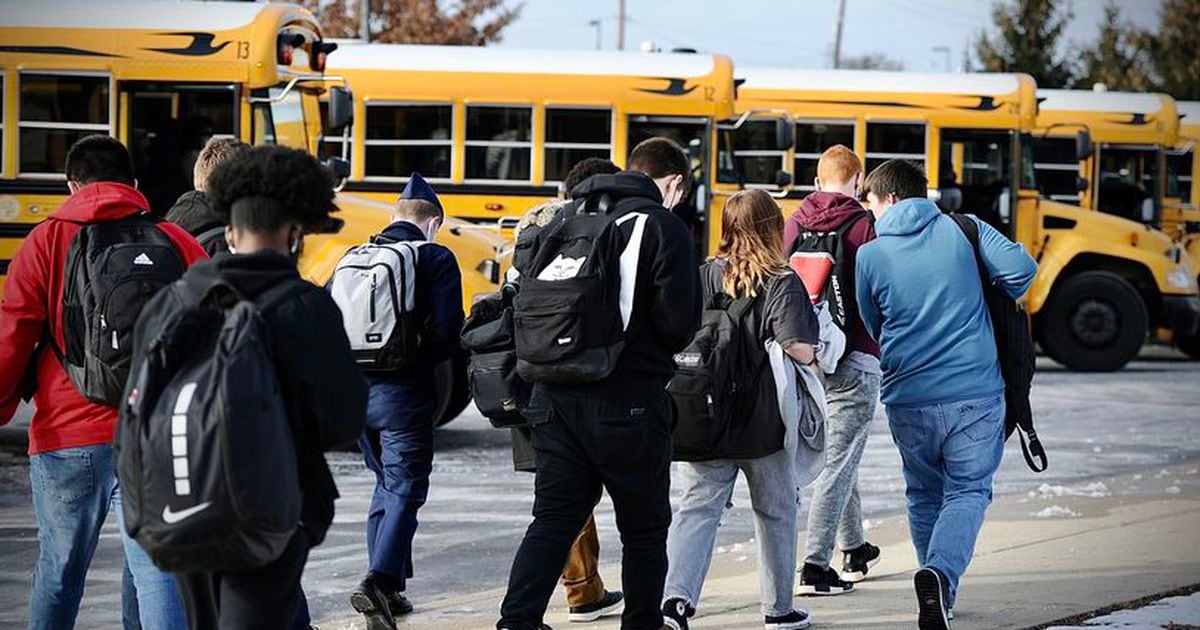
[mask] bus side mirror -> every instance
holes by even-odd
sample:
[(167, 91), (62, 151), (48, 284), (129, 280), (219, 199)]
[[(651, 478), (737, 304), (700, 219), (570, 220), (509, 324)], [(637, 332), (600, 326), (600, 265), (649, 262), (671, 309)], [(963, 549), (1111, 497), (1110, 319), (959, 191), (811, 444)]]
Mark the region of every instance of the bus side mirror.
[(353, 97), (351, 91), (341, 86), (332, 86), (328, 98), (328, 106), (325, 133), (330, 134), (337, 133), (353, 122)]
[(793, 180), (792, 174), (782, 169), (776, 170), (775, 179), (775, 186), (782, 189), (792, 186)]
[(1083, 177), (1076, 177), (1075, 187), (1077, 192), (1083, 193), (1089, 191), (1090, 183), (1088, 179)]
[(775, 138), (776, 150), (783, 151), (787, 151), (793, 148), (795, 144), (795, 126), (789, 118), (779, 118), (775, 120)]
[(324, 165), (332, 173), (335, 190), (340, 191), (350, 176), (351, 170), (349, 162), (341, 157), (330, 157), (325, 160)]
[(1075, 139), (1075, 150), (1077, 160), (1083, 160), (1092, 156), (1093, 152), (1093, 147), (1090, 132), (1086, 130), (1082, 130), (1077, 133)]

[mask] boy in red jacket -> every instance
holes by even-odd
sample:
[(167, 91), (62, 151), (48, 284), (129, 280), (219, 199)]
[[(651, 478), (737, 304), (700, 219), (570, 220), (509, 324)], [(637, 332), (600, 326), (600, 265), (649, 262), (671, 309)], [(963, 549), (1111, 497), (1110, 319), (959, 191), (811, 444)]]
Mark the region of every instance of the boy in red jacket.
[[(879, 558), (879, 549), (865, 540), (857, 482), (857, 473), (879, 396), (881, 378), (879, 346), (866, 331), (853, 298), (854, 287), (843, 287), (842, 294), (846, 302), (845, 314), (846, 354), (828, 377), (826, 390), (828, 407), (826, 466), (813, 484), (814, 491), (808, 519), (805, 555), (798, 593), (810, 595), (835, 595), (853, 591), (853, 583), (862, 580)], [(785, 243), (792, 244), (800, 231), (832, 232), (841, 230), (843, 240), (839, 264), (847, 270), (844, 277), (853, 280), (857, 250), (875, 237), (872, 219), (857, 199), (863, 180), (863, 166), (853, 151), (842, 145), (833, 145), (820, 158), (815, 181), (816, 191), (808, 195), (785, 226)], [(842, 575), (830, 565), (835, 543), (843, 552)]]
[[(30, 628), (65, 629), (74, 625), (86, 575), (110, 504), (121, 514), (112, 445), (118, 409), (87, 400), (74, 385), (55, 352), (42, 346), (65, 348), (63, 305), (68, 249), (85, 224), (110, 222), (149, 212), (148, 200), (136, 189), (129, 151), (117, 140), (107, 136), (88, 136), (76, 142), (67, 154), (65, 169), (71, 196), (28, 235), (12, 261), (0, 306), (0, 425), (11, 421), (21, 400), (28, 370), (37, 388), (33, 396), (35, 411), (29, 428), (31, 489), (38, 526), (39, 552), (30, 598)], [(126, 558), (137, 588), (142, 626), (158, 628), (183, 628), (187, 625), (172, 577), (157, 570), (133, 540), (123, 536)], [(168, 237), (186, 266), (206, 257), (198, 243), (180, 227), (161, 221), (155, 226)]]

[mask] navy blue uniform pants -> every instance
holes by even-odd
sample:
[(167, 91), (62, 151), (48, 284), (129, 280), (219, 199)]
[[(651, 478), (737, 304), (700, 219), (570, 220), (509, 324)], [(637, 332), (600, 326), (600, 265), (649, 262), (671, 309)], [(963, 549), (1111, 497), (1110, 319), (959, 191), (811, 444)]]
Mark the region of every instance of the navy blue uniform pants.
[(411, 390), (404, 386), (384, 382), (372, 384), (369, 395), (367, 427), (358, 441), (367, 467), (375, 473), (376, 483), (368, 513), (366, 537), (371, 570), (393, 577), (404, 591), (406, 579), (413, 577), (412, 549), (413, 539), (418, 525), (417, 512), (427, 499), (433, 454), (433, 405), (414, 413)]

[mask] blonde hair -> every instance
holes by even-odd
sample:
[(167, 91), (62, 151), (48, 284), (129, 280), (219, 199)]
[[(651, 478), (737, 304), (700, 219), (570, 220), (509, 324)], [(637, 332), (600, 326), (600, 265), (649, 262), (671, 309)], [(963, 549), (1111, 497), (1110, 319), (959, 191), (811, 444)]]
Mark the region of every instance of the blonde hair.
[(790, 272), (783, 255), (783, 243), (784, 221), (782, 211), (768, 193), (759, 189), (751, 189), (738, 192), (728, 199), (723, 209), (721, 238), (716, 257), (726, 260), (722, 284), (722, 291), (733, 297), (754, 296), (769, 277), (783, 275)]
[(249, 145), (235, 138), (225, 137), (214, 137), (209, 139), (199, 153), (193, 168), (193, 185), (196, 190), (202, 191), (206, 190), (208, 178), (216, 166), (232, 156), (249, 149)]

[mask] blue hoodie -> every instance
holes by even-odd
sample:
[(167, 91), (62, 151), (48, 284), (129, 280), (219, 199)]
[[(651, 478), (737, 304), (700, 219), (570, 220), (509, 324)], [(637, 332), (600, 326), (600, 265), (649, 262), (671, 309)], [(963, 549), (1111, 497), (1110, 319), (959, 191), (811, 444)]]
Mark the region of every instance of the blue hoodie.
[[(921, 406), (983, 397), (1004, 391), (993, 334), (971, 245), (955, 222), (928, 199), (910, 197), (889, 208), (875, 224), (877, 239), (860, 248), (857, 259), (856, 292), (860, 313), (869, 333), (881, 344), (883, 378), (881, 399), (886, 405)], [(975, 219), (979, 227), (981, 249), (985, 265), (994, 283), (1014, 298), (1023, 294), (1032, 283), (1038, 266), (1021, 245), (1013, 242), (986, 223)]]

